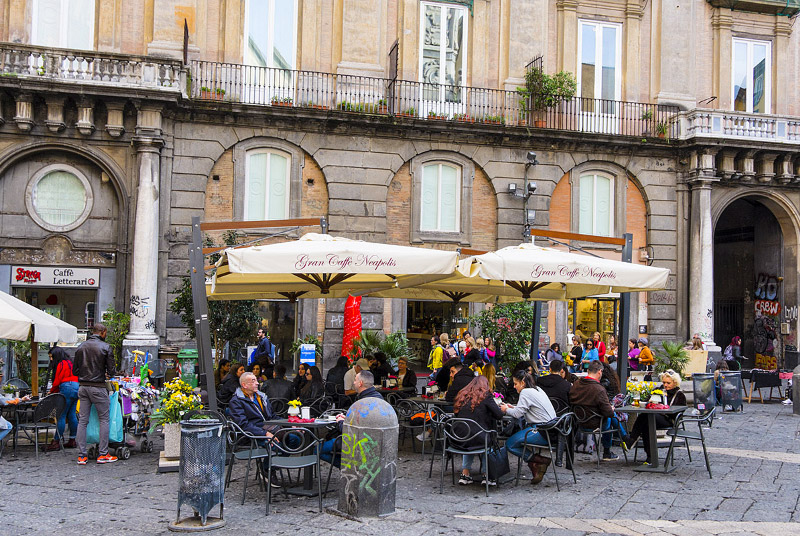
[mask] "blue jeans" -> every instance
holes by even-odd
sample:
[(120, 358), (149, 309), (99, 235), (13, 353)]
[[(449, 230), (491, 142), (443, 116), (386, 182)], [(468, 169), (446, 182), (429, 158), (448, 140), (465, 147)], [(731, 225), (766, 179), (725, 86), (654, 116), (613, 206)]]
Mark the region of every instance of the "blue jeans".
[[(613, 429), (617, 430), (621, 439), (624, 439), (628, 436), (625, 428), (615, 416), (610, 418), (604, 418), (603, 421), (602, 431)], [(602, 434), (601, 442), (604, 449), (608, 449), (612, 446), (613, 433)]]
[(2, 441), (12, 430), (12, 428), (2, 428), (4, 429), (0, 429), (0, 441)]
[(65, 410), (58, 419), (57, 424), (57, 431), (55, 439), (59, 439), (63, 436), (66, 426), (67, 420), (69, 423), (70, 434), (69, 439), (75, 439), (78, 427), (78, 419), (76, 413), (76, 408), (78, 400), (78, 392), (79, 384), (76, 382), (66, 382), (59, 385), (59, 391), (66, 399), (66, 406)]
[(336, 441), (340, 438), (335, 438), (323, 442), (321, 447), (320, 454), (320, 458), (325, 461), (329, 463), (333, 464), (334, 456), (334, 452)]
[[(525, 437), (528, 432), (535, 429), (532, 425), (517, 432), (507, 439), (505, 444), (507, 451), (518, 457), (523, 457), (525, 441)], [(535, 432), (528, 436), (527, 445), (533, 445), (547, 447), (548, 445), (547, 439), (539, 432)], [(523, 460), (527, 463), (534, 454), (533, 449), (528, 449), (526, 456)]]
[[(470, 470), (473, 463), (475, 457), (477, 456), (481, 461), (485, 461), (484, 454), (469, 454), (467, 455), (462, 455), (462, 470), (467, 469), (465, 470)], [(484, 471), (486, 470), (484, 467)]]

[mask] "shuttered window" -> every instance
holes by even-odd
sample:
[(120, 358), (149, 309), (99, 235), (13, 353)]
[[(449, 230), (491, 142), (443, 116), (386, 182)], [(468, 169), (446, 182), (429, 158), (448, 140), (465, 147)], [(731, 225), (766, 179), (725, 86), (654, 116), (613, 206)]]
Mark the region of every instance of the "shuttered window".
[(582, 234), (589, 234), (601, 236), (612, 236), (614, 232), (613, 224), (614, 212), (614, 189), (613, 178), (598, 174), (584, 174), (580, 176), (579, 187), (579, 221), (578, 232)]
[(443, 163), (431, 163), (423, 166), (422, 174), (420, 230), (425, 231), (440, 231), (455, 232), (459, 231), (461, 187), (461, 167)]
[(246, 162), (245, 204), (244, 220), (264, 220), (285, 219), (289, 217), (289, 181), (291, 157), (287, 154), (270, 150), (254, 150), (247, 153)]
[(31, 42), (35, 45), (83, 50), (94, 50), (95, 0), (33, 0)]

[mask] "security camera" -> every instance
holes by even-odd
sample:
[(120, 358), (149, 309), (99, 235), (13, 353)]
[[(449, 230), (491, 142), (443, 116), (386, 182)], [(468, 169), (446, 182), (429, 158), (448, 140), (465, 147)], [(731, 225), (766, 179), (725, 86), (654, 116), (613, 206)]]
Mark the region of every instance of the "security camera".
[(527, 154), (527, 160), (529, 165), (536, 165), (538, 164), (536, 152), (530, 151)]

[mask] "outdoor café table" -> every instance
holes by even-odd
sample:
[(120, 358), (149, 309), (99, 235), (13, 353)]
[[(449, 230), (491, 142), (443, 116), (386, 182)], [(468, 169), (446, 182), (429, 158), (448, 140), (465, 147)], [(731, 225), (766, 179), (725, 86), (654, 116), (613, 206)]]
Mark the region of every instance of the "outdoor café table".
[[(285, 427), (291, 427), (306, 428), (312, 430), (316, 436), (320, 447), (325, 438), (325, 433), (328, 431), (338, 427), (338, 423), (334, 420), (329, 420), (315, 419), (314, 422), (289, 422), (288, 419), (276, 419), (266, 421), (266, 425)], [(288, 489), (288, 493), (295, 495), (300, 495), (309, 497), (313, 497), (317, 495), (317, 491), (313, 486), (313, 467), (305, 467), (303, 477), (303, 485)]]
[(615, 410), (619, 413), (624, 413), (646, 415), (648, 419), (648, 429), (650, 448), (649, 457), (651, 461), (651, 465), (646, 465), (634, 467), (634, 471), (653, 472), (669, 472), (673, 470), (668, 467), (661, 469), (658, 457), (658, 445), (656, 435), (656, 426), (655, 419), (656, 415), (662, 415), (676, 419), (689, 408), (686, 406), (677, 406), (672, 406), (667, 409), (648, 409), (643, 406), (624, 406)]
[[(437, 406), (443, 408), (452, 408), (453, 404), (454, 403), (443, 398), (430, 398), (419, 396), (404, 399), (418, 404), (424, 406), (424, 412), (427, 414), (432, 406)], [(427, 434), (428, 420), (423, 418), (423, 437)], [(422, 457), (425, 453), (425, 441), (422, 441)]]
[(38, 398), (25, 401), (21, 401), (16, 404), (8, 404), (2, 407), (2, 414), (9, 422), (13, 423), (12, 437), (13, 447), (13, 456), (16, 456), (19, 430), (19, 425), (29, 421), (33, 415), (33, 410), (39, 402)]

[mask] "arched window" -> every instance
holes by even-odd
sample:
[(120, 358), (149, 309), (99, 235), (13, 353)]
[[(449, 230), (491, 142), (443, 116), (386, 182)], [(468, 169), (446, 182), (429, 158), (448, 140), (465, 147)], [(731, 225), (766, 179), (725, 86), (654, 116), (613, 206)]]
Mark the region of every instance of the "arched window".
[(578, 233), (602, 236), (614, 236), (615, 198), (614, 179), (604, 174), (590, 172), (580, 174), (578, 193)]
[(460, 201), (461, 183), (461, 167), (452, 164), (439, 162), (425, 164), (422, 168), (420, 231), (458, 232), (460, 228), (459, 224), (461, 205)]
[(244, 220), (265, 220), (286, 219), (290, 217), (290, 189), (291, 155), (271, 149), (254, 149), (246, 152), (244, 202)]

